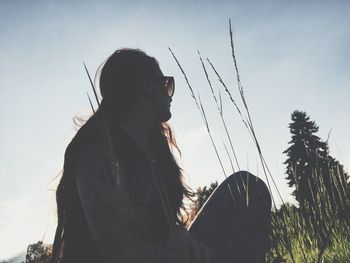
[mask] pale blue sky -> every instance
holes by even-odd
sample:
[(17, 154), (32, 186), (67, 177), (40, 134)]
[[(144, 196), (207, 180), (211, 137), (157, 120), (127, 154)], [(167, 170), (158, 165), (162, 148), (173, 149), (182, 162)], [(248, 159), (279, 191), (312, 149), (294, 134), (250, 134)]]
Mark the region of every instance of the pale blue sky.
[[(8, 257), (25, 249), (28, 243), (39, 241), (48, 229), (44, 242), (52, 242), (55, 223), (55, 204), (51, 190), (58, 181), (50, 182), (62, 170), (64, 149), (74, 134), (72, 116), (79, 114), (86, 115), (90, 113), (86, 92), (91, 90), (82, 65), (84, 60), (92, 73), (99, 64), (117, 48), (126, 47), (140, 48), (158, 59), (165, 74), (176, 76), (176, 90), (172, 105), (173, 117), (171, 121), (183, 156), (181, 163), (187, 175), (188, 183), (194, 188), (224, 178), (199, 115), (190, 97), (184, 81), (167, 48), (172, 47), (183, 65), (195, 90), (200, 92), (214, 131), (215, 137), (229, 174), (229, 166), (220, 142), (224, 136), (197, 57), (197, 50), (213, 61), (233, 92), (234, 97), (239, 101), (230, 54), (227, 18), (231, 17), (235, 36), (237, 57), (242, 80), (259, 141), (278, 186), (285, 200), (292, 201), (285, 180), (282, 151), (286, 149), (290, 137), (288, 127), (291, 112), (296, 109), (305, 110), (320, 127), (319, 136), (325, 140), (331, 128), (330, 144), (331, 154), (337, 158), (349, 169), (350, 163), (350, 112), (348, 104), (350, 99), (350, 28), (350, 3), (346, 1), (183, 1), (165, 3), (165, 1), (133, 1), (132, 5), (121, 1), (14, 1), (0, 0), (0, 116), (0, 259)], [(230, 103), (226, 103), (224, 110), (241, 167), (261, 176), (261, 166), (257, 167), (256, 151), (237, 114)], [(220, 87), (211, 75), (215, 88)]]

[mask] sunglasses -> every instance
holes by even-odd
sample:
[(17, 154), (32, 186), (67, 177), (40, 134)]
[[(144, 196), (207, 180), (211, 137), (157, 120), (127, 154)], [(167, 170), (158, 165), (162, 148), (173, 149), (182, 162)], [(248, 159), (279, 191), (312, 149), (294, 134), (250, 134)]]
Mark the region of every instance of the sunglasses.
[(163, 77), (165, 81), (164, 86), (166, 88), (168, 95), (170, 98), (174, 95), (175, 87), (175, 82), (174, 77), (170, 76), (165, 76)]
[(154, 78), (148, 81), (155, 82), (152, 84), (155, 84), (161, 86), (161, 88), (165, 88), (169, 97), (171, 98), (174, 94), (175, 88), (175, 82), (174, 77), (170, 76), (160, 76), (162, 77)]

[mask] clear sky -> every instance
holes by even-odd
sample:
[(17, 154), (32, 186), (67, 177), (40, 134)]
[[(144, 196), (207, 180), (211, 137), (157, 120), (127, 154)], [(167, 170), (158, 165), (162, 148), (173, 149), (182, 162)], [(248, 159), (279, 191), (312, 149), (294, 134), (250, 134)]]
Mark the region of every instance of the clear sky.
[[(0, 147), (0, 259), (6, 258), (24, 250), (28, 244), (43, 239), (52, 244), (55, 225), (55, 202), (53, 190), (58, 182), (54, 178), (62, 170), (64, 150), (75, 132), (72, 117), (76, 115), (87, 116), (91, 113), (86, 94), (90, 87), (82, 65), (84, 60), (92, 73), (116, 48), (127, 47), (140, 48), (158, 59), (165, 75), (173, 75), (176, 80), (176, 89), (172, 105), (173, 118), (171, 122), (182, 153), (181, 164), (186, 173), (187, 182), (194, 188), (224, 179), (203, 123), (182, 77), (167, 48), (171, 47), (177, 55), (189, 77), (194, 89), (200, 93), (217, 143), (228, 173), (230, 173), (229, 165), (221, 140), (225, 138), (197, 56), (197, 50), (212, 60), (228, 84), (235, 98), (241, 105), (235, 83), (229, 45), (228, 18), (232, 19), (238, 61), (243, 85), (259, 141), (273, 175), (285, 201), (292, 201), (285, 179), (283, 162), (286, 158), (282, 153), (290, 139), (288, 125), (292, 111), (297, 109), (306, 111), (320, 127), (319, 136), (326, 140), (328, 132), (332, 129), (329, 143), (331, 152), (349, 171), (350, 161), (350, 112), (349, 108), (350, 94), (350, 1), (129, 1), (97, 1), (59, 0), (34, 1), (0, 0)], [(212, 74), (215, 89), (220, 88), (224, 101), (224, 113), (241, 167), (263, 177), (254, 146), (236, 112)]]

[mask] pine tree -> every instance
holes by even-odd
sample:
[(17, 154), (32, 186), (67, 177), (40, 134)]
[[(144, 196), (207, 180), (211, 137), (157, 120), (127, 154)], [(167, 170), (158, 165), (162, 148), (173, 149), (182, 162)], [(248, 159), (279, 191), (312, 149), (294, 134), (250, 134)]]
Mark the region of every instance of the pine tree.
[(293, 194), (298, 202), (303, 214), (308, 213), (313, 213), (315, 217), (323, 211), (328, 211), (339, 217), (350, 219), (350, 199), (349, 176), (344, 170), (343, 166), (334, 158), (330, 155), (327, 142), (323, 142), (316, 134), (319, 128), (310, 118), (305, 112), (295, 110), (292, 114), (292, 121), (289, 126), (292, 137), (289, 148), (283, 152), (288, 156), (287, 160), (283, 163), (287, 165), (286, 171), (288, 183), (290, 187), (295, 187)]
[(304, 207), (310, 204), (314, 204), (315, 198), (313, 195), (316, 191), (317, 184), (320, 168), (327, 158), (328, 152), (328, 148), (326, 143), (321, 141), (321, 140), (316, 134), (319, 128), (314, 121), (311, 121), (309, 116), (304, 111), (294, 111), (291, 116), (292, 121), (289, 125), (290, 131), (292, 135), (292, 139), (289, 143), (290, 145), (288, 149), (284, 151), (288, 158), (284, 163), (287, 167), (286, 171), (288, 183), (290, 187), (295, 187), (293, 194), (301, 207)]

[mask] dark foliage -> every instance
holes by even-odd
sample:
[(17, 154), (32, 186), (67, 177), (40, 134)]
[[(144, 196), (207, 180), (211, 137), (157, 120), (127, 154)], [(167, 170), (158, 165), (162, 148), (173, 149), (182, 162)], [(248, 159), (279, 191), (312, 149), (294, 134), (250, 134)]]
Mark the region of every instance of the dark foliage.
[(48, 263), (50, 259), (51, 256), (52, 246), (44, 244), (43, 243), (42, 241), (38, 241), (37, 243), (32, 244), (28, 246), (27, 250), (26, 259), (26, 263)]
[[(301, 209), (305, 211), (307, 207), (315, 207), (321, 205), (326, 205), (330, 207), (332, 211), (342, 214), (346, 213), (347, 204), (343, 201), (348, 200), (349, 192), (349, 185), (347, 182), (349, 177), (345, 172), (342, 165), (329, 154), (328, 146), (327, 142), (322, 141), (316, 134), (319, 128), (304, 111), (294, 111), (291, 117), (292, 121), (289, 125), (290, 131), (292, 135), (292, 139), (289, 143), (290, 145), (288, 149), (283, 152), (287, 155), (287, 160), (283, 163), (287, 165), (286, 171), (288, 183), (290, 187), (295, 187), (293, 194), (298, 202)], [(327, 204), (322, 204), (319, 202), (327, 202)]]

